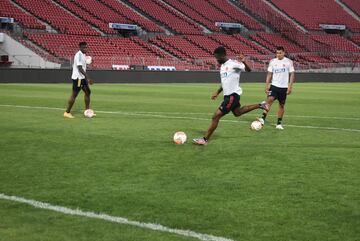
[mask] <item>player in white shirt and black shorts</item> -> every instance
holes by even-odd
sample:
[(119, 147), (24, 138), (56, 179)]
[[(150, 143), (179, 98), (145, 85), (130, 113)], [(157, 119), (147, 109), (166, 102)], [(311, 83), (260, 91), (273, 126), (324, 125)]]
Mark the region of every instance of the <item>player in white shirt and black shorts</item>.
[(68, 100), (68, 105), (66, 110), (64, 113), (64, 117), (69, 118), (73, 118), (75, 117), (71, 114), (71, 110), (77, 96), (81, 89), (84, 91), (85, 109), (90, 109), (90, 99), (91, 91), (89, 87), (93, 82), (88, 76), (86, 72), (86, 62), (87, 42), (80, 42), (79, 45), (80, 50), (75, 54), (73, 66), (71, 80), (72, 78), (72, 93)]
[(240, 62), (232, 59), (228, 59), (226, 53), (226, 49), (222, 45), (214, 50), (214, 55), (218, 63), (221, 64), (220, 72), (221, 80), (221, 85), (219, 89), (212, 94), (211, 99), (215, 100), (222, 91), (224, 95), (224, 100), (219, 107), (215, 112), (212, 118), (212, 121), (204, 137), (193, 139), (194, 143), (200, 145), (206, 145), (209, 139), (217, 127), (220, 119), (231, 111), (234, 116), (238, 117), (244, 114), (253, 110), (261, 108), (261, 109), (268, 110), (268, 107), (265, 101), (264, 101), (259, 104), (254, 104), (241, 107), (240, 101), (240, 97), (242, 93), (242, 90), (239, 84), (241, 72), (250, 72), (251, 70), (245, 61), (245, 57), (242, 55), (240, 57)]
[[(265, 92), (267, 95), (267, 103), (270, 107), (276, 99), (279, 103), (279, 107), (277, 115), (278, 117), (276, 128), (281, 130), (284, 129), (282, 125), (282, 120), (284, 115), (285, 109), (285, 104), (287, 96), (291, 94), (293, 85), (295, 79), (295, 75), (294, 68), (292, 60), (285, 57), (285, 51), (283, 47), (279, 46), (276, 50), (276, 58), (272, 59), (269, 64), (267, 71), (266, 83)], [(266, 117), (267, 117), (268, 111), (264, 111), (261, 118), (258, 120), (264, 125)], [(269, 84), (271, 80), (271, 85)]]

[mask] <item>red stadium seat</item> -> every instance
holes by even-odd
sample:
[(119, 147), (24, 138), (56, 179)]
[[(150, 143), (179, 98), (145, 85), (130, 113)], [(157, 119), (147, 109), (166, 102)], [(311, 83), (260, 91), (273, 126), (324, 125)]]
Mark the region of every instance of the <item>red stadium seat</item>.
[(20, 23), (23, 27), (31, 29), (45, 29), (45, 25), (41, 24), (35, 17), (24, 12), (13, 4), (11, 1), (7, 0), (3, 0), (1, 1), (0, 2), (0, 16), (3, 17), (9, 17), (14, 18), (15, 22), (16, 22)]

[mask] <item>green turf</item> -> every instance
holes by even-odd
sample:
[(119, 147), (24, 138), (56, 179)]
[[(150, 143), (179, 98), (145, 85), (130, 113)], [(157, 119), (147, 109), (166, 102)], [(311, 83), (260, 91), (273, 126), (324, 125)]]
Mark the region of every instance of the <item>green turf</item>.
[[(186, 229), (236, 240), (266, 241), (313, 240), (320, 241), (325, 240), (354, 241), (360, 238), (360, 118), (359, 114), (360, 98), (360, 84), (300, 84), (295, 85), (293, 93), (288, 99), (284, 121), (285, 131), (278, 131), (272, 126), (276, 121), (276, 105), (272, 110), (265, 128), (257, 133), (249, 130), (250, 122), (262, 112), (257, 110), (239, 118), (228, 115), (223, 119), (208, 146), (195, 146), (190, 141), (180, 146), (172, 144), (172, 136), (175, 131), (185, 131), (189, 139), (201, 136), (207, 128), (212, 114), (222, 100), (210, 101), (210, 95), (219, 86), (213, 84), (93, 85), (93, 108), (99, 114), (94, 120), (82, 117), (83, 97), (81, 93), (74, 108), (75, 119), (64, 119), (62, 115), (71, 86), (60, 84), (0, 84), (0, 193), (32, 199), (66, 207), (105, 213), (138, 221), (161, 224), (171, 228)], [(120, 240), (175, 241), (196, 239), (171, 234), (81, 217), (74, 217), (0, 199), (0, 241), (71, 240)], [(242, 104), (257, 103), (264, 98), (264, 84), (243, 84)], [(62, 109), (33, 109), (18, 106), (52, 107)]]

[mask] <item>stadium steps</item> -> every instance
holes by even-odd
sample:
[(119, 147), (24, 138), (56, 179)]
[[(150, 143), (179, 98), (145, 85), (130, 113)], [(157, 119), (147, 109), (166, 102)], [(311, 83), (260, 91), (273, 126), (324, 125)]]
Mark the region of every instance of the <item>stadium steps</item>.
[(248, 16), (254, 20), (259, 24), (260, 24), (263, 29), (267, 30), (269, 29), (267, 25), (262, 21), (251, 13), (252, 12), (247, 11), (243, 8), (242, 8), (238, 5), (237, 5), (235, 1), (227, 0), (226, 1), (235, 8), (242, 12), (243, 14)]
[(53, 55), (45, 50), (45, 49), (28, 39), (22, 38), (15, 38), (16, 40), (40, 56), (45, 60), (56, 63), (59, 63), (63, 62), (63, 61)]
[(162, 2), (155, 0), (140, 1), (134, 0), (122, 0), (130, 4), (131, 3), (134, 7), (136, 6), (140, 11), (153, 19), (157, 22), (162, 24), (162, 25), (167, 27), (173, 34), (200, 34), (204, 31), (200, 26), (193, 21), (186, 18)]
[(274, 32), (274, 30), (272, 26), (270, 25), (269, 27), (269, 23), (268, 23), (261, 17), (259, 17), (259, 15), (254, 14), (245, 4), (239, 1), (231, 1), (231, 4), (238, 8), (251, 17), (264, 27), (265, 31), (268, 32)]
[(257, 42), (250, 39), (250, 36), (248, 36), (246, 37), (240, 34), (235, 34), (234, 37), (242, 42), (248, 46), (256, 50), (260, 53), (265, 55), (269, 55), (274, 53), (270, 51), (266, 48), (257, 43)]
[(150, 20), (155, 23), (162, 28), (165, 29), (166, 34), (168, 35), (172, 35), (176, 33), (176, 32), (167, 26), (162, 22), (156, 19), (152, 16), (149, 14), (145, 12), (134, 4), (128, 0), (121, 0), (121, 2), (122, 2), (146, 18)]
[(165, 29), (164, 29), (140, 13), (131, 8), (126, 4), (120, 1), (116, 0), (98, 0), (101, 2), (117, 13), (127, 18), (148, 32), (152, 32), (159, 33), (165, 32)]
[(213, 54), (214, 49), (220, 45), (214, 40), (205, 35), (206, 36), (198, 35), (188, 35), (184, 37), (188, 40), (188, 41), (202, 49), (210, 54)]
[(161, 1), (166, 1), (167, 3), (181, 12), (201, 25), (207, 27), (205, 28), (211, 31), (204, 31), (208, 34), (212, 32), (220, 32), (219, 28), (215, 26), (215, 22), (212, 19), (198, 11), (198, 10), (191, 7), (185, 2), (180, 0), (163, 0)]
[[(265, 29), (262, 25), (242, 10), (236, 7), (227, 0), (209, 0), (209, 4), (215, 8), (220, 12), (227, 16), (235, 22), (240, 23), (245, 26), (248, 30), (261, 31)], [(221, 7), (218, 6), (220, 5)]]
[(159, 57), (164, 57), (162, 58), (170, 57), (175, 57), (171, 55), (170, 55), (162, 49), (143, 40), (138, 37), (131, 37), (130, 39), (137, 43), (139, 45), (143, 47), (154, 54), (155, 55)]
[(357, 0), (339, 0), (355, 13), (359, 16), (360, 16), (360, 2)]
[(359, 22), (360, 25), (360, 18), (357, 13), (352, 10), (350, 6), (349, 8), (348, 5), (339, 0), (335, 0), (335, 2), (339, 4), (344, 10), (346, 12)]
[(360, 35), (352, 35), (350, 39), (353, 43), (355, 43), (359, 48), (360, 46)]
[(305, 33), (309, 32), (308, 31), (305, 27), (298, 22), (287, 14), (286, 14), (285, 10), (284, 12), (282, 11), (270, 1), (263, 0), (264, 4), (266, 4), (272, 8), (274, 10), (280, 15), (288, 20), (292, 22), (300, 29)]
[[(82, 19), (99, 32), (102, 36), (109, 35), (117, 35), (117, 31), (113, 29), (109, 28), (108, 24), (109, 22), (104, 19), (104, 15), (107, 16), (116, 16), (116, 13), (112, 11), (107, 7), (101, 3), (95, 0), (93, 1), (95, 2), (85, 2), (81, 1), (77, 0), (79, 1), (68, 1), (74, 4), (73, 9), (75, 15), (81, 17), (81, 16), (85, 16), (87, 17), (82, 17)], [(55, 0), (59, 2), (61, 1), (59, 0)], [(77, 11), (74, 10), (76, 9)]]
[[(102, 36), (105, 36), (106, 34), (105, 32), (101, 30), (101, 24), (99, 24), (93, 21), (91, 21), (91, 14), (89, 13), (85, 10), (78, 6), (75, 2), (71, 1), (68, 1), (70, 2), (66, 4), (64, 1), (58, 0), (52, 0), (58, 5), (70, 14), (74, 15), (81, 19), (87, 23), (96, 31)], [(87, 15), (90, 19), (86, 18)], [(79, 12), (75, 11), (78, 10), (79, 10)], [(71, 9), (71, 5), (73, 6)]]
[[(50, 25), (60, 33), (72, 34), (83, 35), (101, 35), (84, 21), (76, 16), (75, 16), (64, 9), (55, 4), (49, 0), (39, 0), (35, 1), (27, 0), (12, 0), (17, 3), (34, 15), (46, 22)], [(45, 4), (47, 6), (46, 11), (43, 10)]]
[(7, 1), (18, 9), (22, 12), (26, 14), (27, 15), (28, 15), (32, 18), (33, 18), (42, 25), (46, 26), (45, 27), (45, 29), (47, 29), (55, 31), (52, 27), (45, 22), (41, 20), (35, 16), (25, 9), (15, 2), (11, 0), (4, 0)]
[(133, 4), (127, 0), (115, 0), (117, 1), (129, 8), (141, 16), (145, 19), (150, 21), (156, 25), (164, 31), (166, 35), (170, 35), (174, 32), (173, 31), (165, 26), (162, 22), (158, 21), (155, 19), (150, 15), (141, 10), (141, 9)]
[(272, 0), (272, 3), (284, 12), (293, 19), (305, 26), (306, 29), (316, 31), (322, 31), (322, 29), (319, 25), (324, 23), (329, 24), (343, 24), (352, 32), (360, 32), (360, 26), (359, 22), (350, 15), (338, 4), (334, 1), (324, 0), (319, 0), (315, 1), (311, 0), (304, 0), (300, 1), (292, 0), (285, 1), (281, 0)]
[(161, 0), (157, 0), (172, 9), (173, 11), (178, 13), (180, 15), (185, 19), (186, 19), (191, 22), (192, 22), (197, 25), (198, 25), (202, 28), (204, 33), (208, 33), (206, 34), (212, 33), (212, 31), (204, 25), (198, 21), (194, 20), (196, 19), (191, 18), (180, 10), (174, 7), (170, 4), (168, 2)]
[(156, 45), (149, 42), (146, 42), (147, 44), (151, 46), (151, 48), (154, 48), (159, 50), (160, 51), (161, 51), (167, 55), (168, 57), (178, 59), (175, 55), (173, 55), (169, 52), (164, 49), (163, 49), (160, 47)]

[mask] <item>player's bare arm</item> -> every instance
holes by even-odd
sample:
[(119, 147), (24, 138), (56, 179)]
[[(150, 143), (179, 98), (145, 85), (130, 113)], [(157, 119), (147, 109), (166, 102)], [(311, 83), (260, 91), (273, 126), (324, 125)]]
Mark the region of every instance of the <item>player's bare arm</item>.
[(242, 54), (239, 55), (239, 59), (245, 66), (245, 71), (247, 72), (251, 72), (252, 71), (250, 67), (247, 63), (246, 61), (246, 57)]
[(218, 90), (214, 92), (213, 93), (211, 97), (212, 100), (215, 100), (219, 94), (223, 91), (223, 88), (220, 86)]
[(77, 66), (80, 73), (84, 75), (86, 80), (87, 80), (90, 85), (94, 84), (93, 83), (93, 80), (89, 78), (87, 74), (84, 70), (80, 64), (79, 66)]
[(266, 81), (265, 89), (265, 93), (268, 94), (269, 92), (270, 84), (272, 77), (272, 72), (267, 72)]
[(292, 72), (290, 74), (290, 79), (289, 86), (287, 91), (287, 95), (290, 95), (292, 93), (292, 89), (295, 78), (295, 74), (296, 73)]

